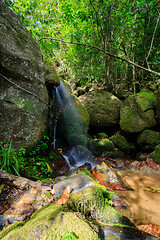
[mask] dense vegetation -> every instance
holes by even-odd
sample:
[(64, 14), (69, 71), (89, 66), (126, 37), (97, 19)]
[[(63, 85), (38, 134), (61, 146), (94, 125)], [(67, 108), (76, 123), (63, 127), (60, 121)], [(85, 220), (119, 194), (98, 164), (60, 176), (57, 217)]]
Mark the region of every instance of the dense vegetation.
[(135, 90), (136, 82), (141, 85), (150, 83), (151, 80), (156, 81), (160, 75), (160, 48), (159, 41), (160, 23), (159, 25), (160, 14), (159, 10), (160, 4), (158, 0), (139, 0), (133, 1), (123, 0), (119, 1), (113, 0), (57, 0), (53, 1), (47, 0), (9, 0), (10, 4), (14, 12), (18, 14), (25, 25), (39, 44), (42, 50), (43, 54), (50, 58), (54, 63), (58, 61), (61, 65), (61, 71), (69, 73), (69, 76), (83, 83), (96, 82), (100, 82), (106, 85), (109, 91), (116, 92), (118, 83)]

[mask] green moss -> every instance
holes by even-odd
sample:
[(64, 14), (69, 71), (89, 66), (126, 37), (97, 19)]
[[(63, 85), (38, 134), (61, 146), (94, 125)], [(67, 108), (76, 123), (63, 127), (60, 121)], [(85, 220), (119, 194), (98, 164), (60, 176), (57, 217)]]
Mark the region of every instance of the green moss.
[(144, 150), (154, 150), (155, 146), (159, 144), (160, 144), (160, 134), (157, 132), (150, 130), (144, 130), (138, 137), (137, 142), (141, 147)]
[(93, 154), (98, 155), (99, 155), (106, 151), (112, 151), (114, 150), (114, 146), (112, 142), (108, 139), (104, 138), (106, 139), (94, 139), (90, 140), (89, 144), (89, 148), (92, 152)]
[(98, 133), (97, 136), (97, 138), (101, 139), (106, 138), (108, 138), (108, 135), (105, 133)]
[(116, 158), (122, 156), (124, 156), (126, 154), (118, 149), (114, 149), (113, 151), (107, 152), (105, 153), (105, 157), (108, 158), (112, 157), (110, 158)]
[(114, 144), (120, 151), (129, 153), (130, 151), (129, 145), (125, 137), (120, 134), (117, 134), (115, 135), (110, 138)]
[(3, 231), (0, 232), (0, 239), (1, 239), (14, 229), (15, 229), (24, 225), (24, 222), (18, 222), (14, 223), (8, 226), (9, 227), (5, 227), (4, 226)]
[(67, 238), (63, 238), (69, 234), (67, 233), (75, 233), (71, 235), (81, 240), (98, 240), (98, 234), (91, 228), (87, 222), (87, 221), (84, 222), (83, 220), (78, 218), (75, 213), (71, 212), (67, 209), (61, 206), (54, 204), (49, 204), (38, 211), (33, 215), (29, 221), (25, 223), (25, 225), (16, 229), (14, 229), (8, 233), (4, 233), (2, 238), (0, 239), (6, 240), (10, 240), (21, 239), (25, 240), (38, 238), (39, 239), (65, 239)]
[(153, 158), (154, 162), (158, 164), (160, 164), (160, 144), (158, 144), (155, 148), (154, 152), (147, 156), (150, 158)]
[(150, 100), (154, 105), (155, 101), (155, 97), (153, 93), (151, 92), (144, 92), (140, 91), (142, 92), (136, 94), (136, 95), (144, 98)]
[(60, 79), (57, 72), (55, 67), (51, 60), (49, 59), (44, 55), (43, 56), (43, 61), (45, 68), (45, 73), (46, 73), (45, 77), (46, 85), (50, 85), (59, 86), (60, 84)]

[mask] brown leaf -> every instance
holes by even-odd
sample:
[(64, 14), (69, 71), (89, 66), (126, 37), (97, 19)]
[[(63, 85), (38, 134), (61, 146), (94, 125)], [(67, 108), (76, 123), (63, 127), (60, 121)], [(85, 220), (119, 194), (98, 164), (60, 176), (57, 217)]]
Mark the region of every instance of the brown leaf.
[(71, 187), (67, 186), (63, 193), (62, 193), (60, 197), (55, 203), (56, 204), (60, 205), (64, 204), (69, 200), (70, 188)]

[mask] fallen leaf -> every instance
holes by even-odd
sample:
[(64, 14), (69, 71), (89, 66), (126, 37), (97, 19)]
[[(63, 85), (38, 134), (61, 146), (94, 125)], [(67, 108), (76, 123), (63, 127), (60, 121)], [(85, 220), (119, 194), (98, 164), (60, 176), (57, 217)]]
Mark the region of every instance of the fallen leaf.
[(48, 171), (51, 171), (52, 173), (52, 170), (48, 163), (46, 162), (45, 162), (47, 166)]
[(60, 197), (55, 203), (56, 204), (60, 205), (65, 204), (69, 199), (70, 194), (69, 196), (70, 193), (70, 188), (71, 187), (67, 186), (63, 193), (62, 193)]

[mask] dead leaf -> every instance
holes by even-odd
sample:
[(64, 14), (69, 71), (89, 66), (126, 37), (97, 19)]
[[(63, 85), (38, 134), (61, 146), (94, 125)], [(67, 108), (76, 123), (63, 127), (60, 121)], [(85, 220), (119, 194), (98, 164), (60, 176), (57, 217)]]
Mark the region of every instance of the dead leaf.
[(67, 186), (63, 193), (62, 193), (60, 197), (55, 203), (56, 204), (60, 205), (65, 204), (69, 199), (70, 194), (69, 196), (70, 193), (70, 188), (71, 187)]

